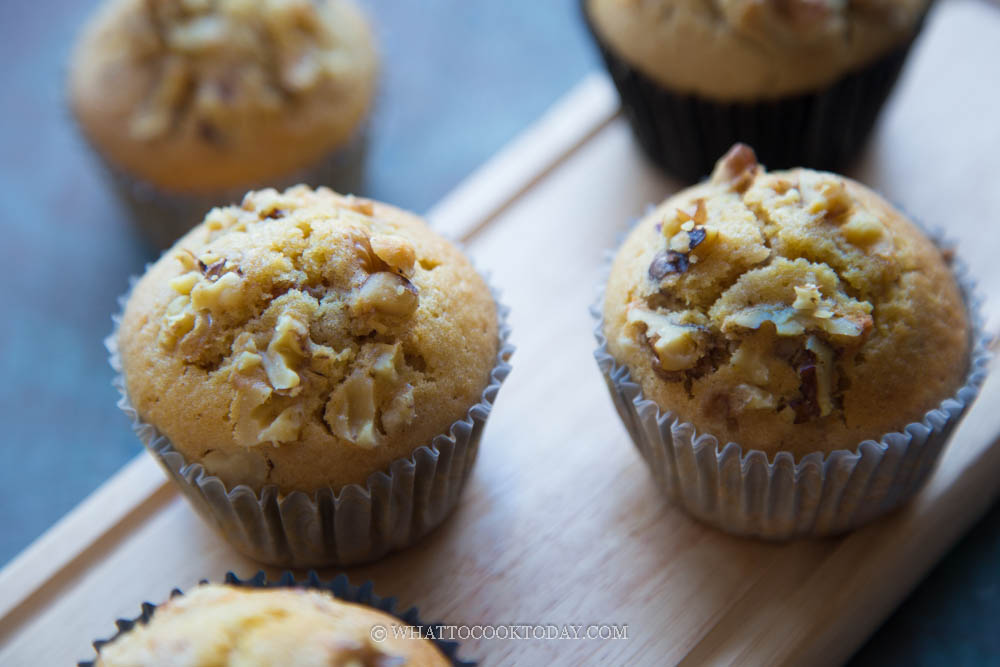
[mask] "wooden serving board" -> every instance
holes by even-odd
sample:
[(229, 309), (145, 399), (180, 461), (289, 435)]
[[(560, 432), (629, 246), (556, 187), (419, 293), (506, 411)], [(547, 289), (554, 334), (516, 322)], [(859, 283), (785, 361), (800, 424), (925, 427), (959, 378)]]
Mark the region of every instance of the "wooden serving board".
[[(372, 578), (377, 592), (420, 606), (423, 617), (452, 624), (627, 624), (627, 639), (591, 640), (495, 639), (463, 642), (462, 655), (489, 664), (516, 664), (835, 663), (849, 656), (996, 497), (1000, 467), (1000, 381), (992, 377), (922, 493), (904, 510), (841, 539), (774, 544), (729, 537), (692, 521), (661, 499), (618, 419), (591, 355), (594, 345), (589, 309), (603, 256), (635, 216), (676, 188), (640, 158), (607, 79), (596, 74), (581, 84), (532, 128), (478, 171), (428, 215), (442, 231), (464, 241), (479, 265), (489, 270), (510, 306), (518, 351), (482, 444), (479, 463), (457, 512), (421, 544), (371, 565), (347, 570), (354, 583)], [(0, 572), (0, 665), (65, 665), (92, 655), (89, 641), (114, 633), (114, 618), (136, 616), (142, 600), (163, 601), (174, 587), (188, 588), (202, 578), (220, 580), (228, 569), (247, 576), (259, 567), (231, 550), (195, 516), (147, 454), (140, 455)], [(988, 293), (1000, 287), (1000, 122), (1000, 11), (981, 0), (943, 0), (932, 16), (856, 176), (928, 222), (946, 226)], [(995, 299), (987, 305), (993, 323), (999, 311)]]

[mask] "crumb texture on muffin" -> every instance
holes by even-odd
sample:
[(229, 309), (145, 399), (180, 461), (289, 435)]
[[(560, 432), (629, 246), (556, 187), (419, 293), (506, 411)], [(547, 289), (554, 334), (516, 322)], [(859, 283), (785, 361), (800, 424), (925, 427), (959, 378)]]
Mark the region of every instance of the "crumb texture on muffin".
[[(390, 665), (430, 666), (451, 664), (433, 643), (420, 637), (395, 636), (391, 627), (404, 625), (394, 617), (366, 606), (342, 601), (325, 591), (295, 588), (251, 589), (215, 584), (207, 584), (158, 606), (149, 624), (139, 624), (99, 650), (97, 667), (132, 667), (138, 665), (175, 665), (189, 667), (294, 667), (319, 666), (386, 667)], [(387, 632), (385, 641), (377, 642), (372, 639), (372, 628), (377, 625), (385, 626)]]
[(928, 0), (736, 0), (585, 0), (589, 17), (600, 36), (626, 60), (662, 84), (678, 92), (699, 94), (720, 101), (755, 101), (816, 90), (831, 83), (844, 74), (865, 65), (904, 42), (914, 30)]
[(628, 237), (614, 261), (605, 299), (604, 318), (609, 352), (629, 369), (647, 397), (725, 443), (730, 441), (771, 453), (784, 450), (803, 453), (856, 446), (919, 419), (957, 389), (967, 370), (969, 327), (960, 291), (940, 251), (899, 213), (866, 187), (838, 175), (801, 169), (767, 174), (748, 147), (737, 145), (718, 163), (710, 181), (678, 193), (644, 218)]
[(109, 0), (86, 29), (71, 63), (70, 90), (74, 110), (89, 138), (116, 163), (158, 186), (185, 191), (245, 185), (311, 166), (327, 151), (348, 139), (367, 111), (373, 97), (376, 62), (371, 36), (361, 13), (347, 0), (272, 0), (264, 3), (247, 0)]
[(230, 485), (275, 483), (285, 490), (364, 482), (368, 475), (441, 434), (479, 400), (498, 352), (497, 310), (486, 285), (459, 250), (430, 231), (420, 219), (386, 205), (299, 186), (280, 193), (272, 189), (248, 193), (241, 206), (212, 209), (204, 221), (163, 256), (136, 285), (127, 305), (119, 337), (127, 390), (140, 415), (158, 427), (189, 460), (199, 461)]

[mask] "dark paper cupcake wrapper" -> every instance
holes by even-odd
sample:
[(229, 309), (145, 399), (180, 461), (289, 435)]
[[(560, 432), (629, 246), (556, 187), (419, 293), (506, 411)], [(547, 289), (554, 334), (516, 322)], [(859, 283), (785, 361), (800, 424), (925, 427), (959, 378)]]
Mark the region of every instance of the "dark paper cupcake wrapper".
[[(198, 513), (236, 549), (255, 560), (275, 566), (300, 568), (356, 564), (376, 560), (391, 552), (410, 546), (442, 522), (454, 510), (475, 461), (483, 431), (499, 390), (511, 369), (508, 361), (515, 348), (509, 342), (510, 327), (507, 322), (508, 307), (501, 305), (497, 291), (491, 289), (498, 309), (499, 339), (496, 361), (479, 401), (469, 408), (464, 418), (453, 423), (448, 431), (410, 454), (391, 463), (387, 470), (371, 474), (365, 485), (351, 484), (340, 489), (324, 488), (313, 493), (293, 492), (283, 496), (274, 485), (264, 486), (259, 494), (244, 484), (230, 489), (217, 477), (208, 473), (201, 464), (188, 462), (154, 426), (142, 420), (128, 398), (116, 342), (120, 315), (114, 317), (114, 330), (105, 342), (109, 352), (109, 361), (117, 374), (113, 382), (121, 395), (118, 405), (129, 416), (137, 435)], [(127, 295), (120, 299), (123, 313)]]
[(345, 194), (357, 194), (363, 191), (364, 165), (368, 142), (366, 128), (361, 128), (348, 142), (333, 151), (318, 163), (285, 176), (265, 182), (201, 193), (184, 193), (164, 190), (129, 175), (94, 150), (115, 193), (133, 222), (153, 245), (160, 249), (168, 248), (180, 237), (200, 222), (213, 207), (240, 203), (247, 191), (271, 186), (279, 190), (302, 183), (315, 187), (326, 186)]
[(890, 94), (913, 43), (922, 26), (923, 17), (907, 41), (866, 66), (848, 73), (830, 85), (814, 92), (753, 103), (718, 102), (702, 96), (671, 91), (618, 56), (611, 45), (604, 42), (590, 20), (585, 0), (581, 0), (582, 14), (621, 97), (624, 113), (646, 155), (669, 174), (689, 182), (695, 182), (710, 174), (715, 163), (734, 143), (742, 142), (752, 146), (761, 163), (772, 169), (804, 167), (842, 172), (860, 152), (873, 128), (879, 112)]
[[(591, 309), (598, 346), (594, 354), (618, 414), (658, 485), (668, 498), (698, 519), (728, 533), (768, 539), (827, 536), (847, 532), (890, 512), (915, 495), (933, 470), (944, 446), (977, 396), (988, 371), (990, 356), (981, 313), (981, 302), (964, 264), (956, 258), (951, 265), (971, 321), (969, 370), (963, 386), (918, 421), (906, 425), (901, 431), (885, 434), (879, 441), (865, 440), (854, 451), (813, 452), (796, 461), (791, 452), (780, 452), (770, 460), (764, 451), (743, 448), (736, 442), (720, 443), (714, 435), (698, 432), (695, 426), (645, 398), (639, 385), (632, 381), (628, 370), (609, 354), (603, 328), (604, 287), (614, 254), (609, 252), (597, 300)], [(940, 234), (929, 235), (942, 247)]]
[[(347, 576), (343, 573), (328, 581), (321, 580), (316, 571), (309, 571), (304, 580), (297, 580), (291, 572), (286, 571), (275, 581), (268, 582), (265, 572), (261, 571), (251, 578), (241, 579), (233, 572), (226, 573), (225, 583), (235, 586), (253, 588), (283, 588), (296, 587), (327, 591), (340, 600), (361, 604), (390, 614), (406, 625), (421, 628), (427, 636), (435, 636), (430, 640), (455, 667), (475, 667), (475, 662), (462, 660), (458, 656), (459, 642), (438, 639), (441, 623), (425, 623), (420, 620), (417, 606), (403, 611), (396, 610), (397, 599), (393, 597), (381, 597), (374, 592), (374, 583), (369, 580), (358, 586), (351, 585)], [(93, 642), (94, 650), (99, 653), (102, 647), (130, 631), (137, 625), (145, 625), (153, 616), (158, 606), (145, 601), (141, 606), (141, 615), (132, 619), (120, 619), (116, 621), (117, 632), (111, 637)], [(80, 661), (77, 667), (95, 667), (95, 660)], [(171, 598), (184, 594), (181, 590), (175, 588), (171, 593)]]

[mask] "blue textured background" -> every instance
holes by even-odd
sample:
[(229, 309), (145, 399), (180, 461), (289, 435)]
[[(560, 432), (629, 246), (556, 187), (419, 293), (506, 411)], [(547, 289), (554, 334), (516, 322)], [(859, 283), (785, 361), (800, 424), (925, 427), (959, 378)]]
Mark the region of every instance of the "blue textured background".
[[(0, 2), (0, 229), (0, 270), (7, 284), (0, 297), (0, 459), (17, 465), (0, 467), (0, 564), (10, 559), (139, 451), (139, 445), (118, 409), (102, 342), (128, 276), (137, 273), (155, 254), (134, 231), (109, 194), (93, 160), (75, 131), (63, 100), (65, 64), (76, 31), (95, 3), (52, 0), (44, 3)], [(599, 64), (578, 17), (576, 0), (420, 0), (368, 0), (364, 3), (376, 21), (383, 60), (381, 91), (372, 124), (366, 194), (422, 212)], [(1000, 510), (993, 508), (853, 659), (857, 664), (1000, 664)]]

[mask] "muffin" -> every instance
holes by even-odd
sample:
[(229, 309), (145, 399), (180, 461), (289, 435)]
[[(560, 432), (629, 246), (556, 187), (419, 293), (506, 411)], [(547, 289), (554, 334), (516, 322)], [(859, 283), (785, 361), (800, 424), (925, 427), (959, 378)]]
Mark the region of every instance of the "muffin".
[(135, 413), (140, 434), (200, 510), (242, 551), (267, 562), (298, 566), (365, 561), (412, 542), (442, 520), (455, 503), (473, 461), (485, 419), (507, 367), (506, 329), (490, 290), (461, 251), (437, 235), (418, 217), (384, 204), (300, 186), (281, 192), (271, 189), (247, 193), (241, 205), (215, 209), (156, 262), (134, 286), (113, 340), (113, 363), (121, 367), (127, 409)]
[(245, 587), (237, 585), (203, 584), (187, 594), (176, 595), (158, 607), (148, 609), (143, 618), (131, 623), (111, 641), (96, 643), (97, 657), (89, 666), (106, 667), (164, 664), (199, 666), (240, 665), (244, 666), (379, 665), (449, 666), (454, 663), (441, 651), (443, 647), (454, 653), (455, 645), (440, 646), (414, 632), (392, 632), (393, 628), (408, 628), (403, 620), (372, 606), (337, 599), (328, 587)]
[(357, 7), (348, 0), (288, 0), (260, 3), (243, 0), (107, 0), (84, 30), (71, 59), (68, 84), (70, 106), (85, 137), (105, 161), (140, 224), (164, 247), (199, 221), (213, 204), (238, 200), (250, 187), (307, 182), (353, 190), (360, 184), (361, 129), (374, 97), (377, 62), (369, 26)]
[(803, 169), (766, 173), (748, 147), (738, 144), (718, 163), (709, 181), (674, 195), (642, 219), (621, 246), (612, 265), (603, 302), (598, 358), (627, 425), (666, 491), (697, 516), (732, 532), (775, 537), (840, 532), (891, 509), (917, 490), (939, 450), (977, 390), (986, 360), (970, 319), (968, 299), (949, 267), (949, 258), (900, 213), (872, 191), (846, 177)]
[(772, 167), (844, 168), (860, 150), (891, 90), (928, 7), (928, 0), (860, 0), (847, 3), (832, 0), (730, 1), (718, 3), (689, 0), (582, 0), (585, 18), (621, 96), (625, 113), (645, 153), (669, 174), (693, 182), (708, 174), (716, 157), (738, 140), (754, 146), (764, 163)]

